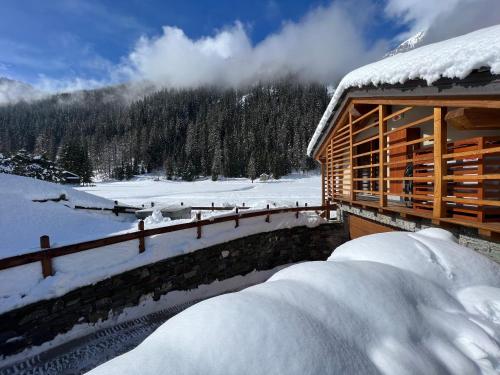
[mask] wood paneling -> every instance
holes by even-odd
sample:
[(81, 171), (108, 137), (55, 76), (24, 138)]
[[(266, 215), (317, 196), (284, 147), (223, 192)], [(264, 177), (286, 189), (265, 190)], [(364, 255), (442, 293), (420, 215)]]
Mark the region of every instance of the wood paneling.
[(354, 215), (350, 214), (349, 217), (349, 227), (350, 239), (354, 239), (363, 236), (378, 233), (389, 232), (394, 231), (394, 229)]

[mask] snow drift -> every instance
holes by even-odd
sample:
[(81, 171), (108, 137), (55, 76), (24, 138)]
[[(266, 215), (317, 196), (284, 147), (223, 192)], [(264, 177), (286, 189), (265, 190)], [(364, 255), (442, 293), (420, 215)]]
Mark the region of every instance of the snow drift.
[[(39, 249), (39, 236), (44, 235), (49, 235), (54, 245), (94, 239), (125, 230), (130, 229), (132, 224), (123, 217), (116, 217), (111, 213), (91, 212), (72, 209), (77, 205), (85, 207), (113, 208), (115, 202), (76, 190), (71, 187), (25, 177), (0, 173), (0, 258), (11, 256)], [(63, 194), (66, 200), (58, 202), (51, 202), (39, 203), (32, 200), (58, 199)]]
[(500, 74), (500, 25), (490, 27), (482, 29), (465, 35), (425, 46), (366, 65), (351, 72), (344, 77), (339, 84), (310, 141), (307, 151), (308, 155), (312, 156), (313, 151), (331, 115), (345, 91), (352, 87), (361, 87), (371, 85), (394, 84), (403, 83), (409, 80), (418, 79), (425, 80), (429, 86), (441, 77), (463, 79), (474, 70), (485, 67), (489, 68), (493, 74)]
[(91, 374), (365, 374), (495, 374), (500, 370), (500, 267), (480, 254), (457, 244), (448, 232), (438, 229), (428, 229), (415, 233), (393, 232), (362, 237), (338, 247), (328, 261), (302, 263), (278, 272), (265, 283), (234, 293), (213, 298), (193, 306), (168, 321), (135, 349), (93, 370)]

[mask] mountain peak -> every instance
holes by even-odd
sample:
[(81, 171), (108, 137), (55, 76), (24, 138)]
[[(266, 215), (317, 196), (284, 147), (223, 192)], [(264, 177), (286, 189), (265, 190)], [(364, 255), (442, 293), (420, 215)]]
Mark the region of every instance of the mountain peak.
[(397, 54), (407, 52), (416, 48), (420, 47), (424, 42), (424, 40), (426, 35), (426, 31), (421, 31), (404, 41), (398, 46), (394, 49), (388, 52), (384, 57), (388, 57), (393, 56)]

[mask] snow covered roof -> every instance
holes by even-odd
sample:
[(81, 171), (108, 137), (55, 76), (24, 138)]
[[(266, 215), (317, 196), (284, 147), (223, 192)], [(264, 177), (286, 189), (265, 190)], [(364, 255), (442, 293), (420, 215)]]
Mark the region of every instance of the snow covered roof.
[(307, 151), (308, 155), (312, 155), (331, 116), (343, 95), (349, 88), (369, 86), (370, 85), (377, 86), (385, 84), (402, 84), (410, 80), (418, 79), (425, 80), (429, 86), (441, 78), (457, 78), (462, 79), (466, 77), (474, 70), (485, 67), (490, 68), (491, 74), (500, 74), (500, 24), (461, 36), (440, 42), (424, 46), (404, 53), (398, 54), (364, 66), (349, 73), (341, 80), (309, 143)]

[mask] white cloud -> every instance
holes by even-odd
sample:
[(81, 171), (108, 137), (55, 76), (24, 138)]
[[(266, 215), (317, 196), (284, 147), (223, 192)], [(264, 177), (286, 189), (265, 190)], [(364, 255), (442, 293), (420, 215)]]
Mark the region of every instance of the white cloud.
[[(344, 2), (336, 2), (330, 6), (317, 8), (309, 13), (299, 22), (286, 22), (280, 31), (269, 36), (258, 44), (253, 45), (244, 26), (240, 22), (217, 32), (212, 36), (206, 36), (195, 40), (188, 37), (180, 28), (165, 26), (161, 36), (155, 38), (141, 37), (135, 48), (122, 65), (121, 70), (136, 80), (145, 79), (159, 85), (174, 87), (189, 87), (216, 84), (231, 86), (253, 83), (260, 80), (275, 79), (291, 74), (306, 79), (310, 79), (328, 83), (337, 81), (343, 74), (352, 69), (382, 55), (385, 45), (381, 43), (369, 48), (365, 45), (362, 33), (366, 25), (366, 19), (362, 21), (356, 19), (356, 13)], [(369, 11), (371, 7), (364, 7)]]
[(419, 31), (427, 30), (426, 41), (428, 43), (442, 40), (467, 33), (475, 30), (500, 23), (500, 0), (388, 0), (385, 9), (386, 15), (395, 21), (409, 26), (409, 31), (397, 36), (402, 40), (414, 34)]

